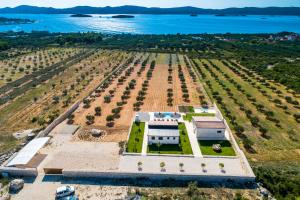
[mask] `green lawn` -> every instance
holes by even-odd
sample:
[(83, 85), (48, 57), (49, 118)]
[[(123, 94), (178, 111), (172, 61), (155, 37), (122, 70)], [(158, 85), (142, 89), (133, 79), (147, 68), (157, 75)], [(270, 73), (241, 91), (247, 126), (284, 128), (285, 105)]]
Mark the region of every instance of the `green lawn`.
[[(200, 140), (198, 141), (202, 154), (205, 155), (209, 155), (226, 156), (234, 156), (236, 155), (234, 150), (232, 147), (230, 142), (229, 141), (225, 141), (221, 140), (222, 141), (214, 140)], [(220, 152), (216, 152), (212, 149), (212, 145), (214, 144), (220, 144), (221, 146), (222, 151)]]
[(191, 122), (193, 116), (215, 116), (215, 114), (213, 113), (187, 113), (187, 114), (183, 116), (183, 118), (186, 122), (187, 121)]
[(132, 125), (132, 130), (131, 128), (130, 136), (128, 142), (126, 151), (132, 153), (141, 153), (142, 149), (143, 139), (144, 135), (145, 123), (143, 122), (138, 122), (140, 123), (134, 122)]
[(158, 147), (156, 144), (148, 145), (148, 153), (170, 154), (183, 154), (188, 155), (193, 154), (192, 150), (188, 136), (186, 128), (184, 123), (179, 123), (180, 142), (180, 144), (179, 145), (171, 144), (165, 144), (161, 145), (158, 149)]
[(178, 107), (179, 111), (179, 112), (188, 113), (194, 113), (194, 107), (192, 106), (180, 106)]

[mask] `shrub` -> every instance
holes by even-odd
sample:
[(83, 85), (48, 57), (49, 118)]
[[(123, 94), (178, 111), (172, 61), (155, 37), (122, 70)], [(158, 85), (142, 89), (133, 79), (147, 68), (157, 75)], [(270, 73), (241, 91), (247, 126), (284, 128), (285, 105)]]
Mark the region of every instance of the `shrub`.
[(101, 116), (101, 107), (95, 107), (95, 115), (97, 116)]
[(111, 101), (111, 96), (110, 95), (106, 95), (105, 97), (104, 95), (104, 102), (106, 103), (110, 103)]
[(86, 118), (87, 122), (85, 122), (89, 125), (94, 123), (94, 121), (95, 117), (92, 115), (87, 115)]
[(109, 115), (106, 117), (106, 121), (110, 122), (114, 120), (114, 119), (113, 115)]

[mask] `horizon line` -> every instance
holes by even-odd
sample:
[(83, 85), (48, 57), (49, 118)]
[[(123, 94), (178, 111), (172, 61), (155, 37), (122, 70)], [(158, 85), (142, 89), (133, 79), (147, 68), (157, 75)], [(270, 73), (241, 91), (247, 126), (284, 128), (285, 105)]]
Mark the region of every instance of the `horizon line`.
[(258, 6), (254, 6), (236, 7), (216, 8), (207, 8), (192, 6), (188, 6), (170, 7), (151, 7), (135, 5), (128, 5), (112, 6), (98, 6), (80, 5), (69, 7), (64, 7), (58, 8), (60, 7), (55, 7), (49, 6), (51, 7), (43, 6), (38, 6), (34, 5), (23, 4), (13, 7), (5, 6), (7, 7), (0, 7), (0, 9), (8, 8), (13, 9), (23, 6), (33, 7), (44, 8), (63, 9), (67, 9), (79, 7), (84, 7), (99, 8), (103, 8), (110, 7), (112, 8), (130, 6), (134, 7), (149, 8), (159, 8), (164, 9), (179, 8), (183, 8), (187, 7), (200, 9), (209, 10), (209, 9), (216, 10), (220, 10), (236, 8), (300, 8), (300, 6), (264, 6), (262, 7)]

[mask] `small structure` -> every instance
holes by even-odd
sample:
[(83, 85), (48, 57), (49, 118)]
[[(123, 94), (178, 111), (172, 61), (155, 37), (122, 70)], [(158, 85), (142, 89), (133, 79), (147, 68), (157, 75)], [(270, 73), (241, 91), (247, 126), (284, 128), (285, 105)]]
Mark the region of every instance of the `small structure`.
[(91, 132), (92, 136), (95, 137), (99, 137), (104, 134), (104, 131), (97, 129), (92, 129)]
[(165, 144), (179, 144), (179, 140), (180, 136), (178, 128), (178, 123), (175, 121), (150, 121), (148, 124), (148, 144), (158, 144), (156, 143)]
[(213, 144), (212, 147), (215, 152), (221, 152), (222, 151), (221, 146), (220, 144)]
[(41, 137), (43, 138), (39, 138), (31, 140), (28, 144), (17, 153), (18, 154), (5, 165), (8, 167), (26, 167), (26, 166), (35, 156), (42, 147), (47, 143), (50, 138), (48, 137)]
[(150, 119), (150, 114), (147, 112), (138, 112), (135, 116), (135, 121), (138, 122), (148, 122)]
[(193, 117), (192, 120), (194, 133), (196, 134), (198, 140), (226, 140), (225, 133), (226, 127), (223, 120), (220, 119), (216, 117)]

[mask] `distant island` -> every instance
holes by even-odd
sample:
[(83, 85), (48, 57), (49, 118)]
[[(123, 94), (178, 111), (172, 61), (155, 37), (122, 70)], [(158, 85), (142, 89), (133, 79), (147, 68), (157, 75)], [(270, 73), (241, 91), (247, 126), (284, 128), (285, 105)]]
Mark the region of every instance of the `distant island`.
[(196, 14), (190, 14), (190, 16), (195, 17), (199, 15)]
[(134, 18), (134, 16), (132, 15), (116, 15), (112, 16), (112, 18)]
[(211, 15), (220, 15), (224, 14), (229, 15), (290, 15), (299, 16), (300, 11), (300, 7), (266, 7), (262, 8), (254, 7), (234, 8), (216, 9), (206, 9), (195, 7), (189, 7), (191, 6), (183, 7), (164, 8), (154, 7), (130, 6), (109, 7), (111, 6), (102, 7), (80, 6), (68, 8), (63, 8), (59, 9), (50, 7), (40, 7), (23, 5), (18, 7), (10, 8), (11, 7), (0, 8), (0, 13), (9, 13), (16, 14), (14, 13), (29, 14), (85, 14), (89, 15), (94, 14), (111, 14), (120, 15), (147, 14), (183, 14), (188, 15), (193, 14), (202, 15), (200, 14)]
[(91, 15), (83, 14), (74, 14), (69, 17), (93, 17)]
[(214, 15), (220, 17), (223, 16), (246, 16), (248, 15), (240, 14), (216, 14)]
[(23, 24), (30, 24), (35, 22), (36, 21), (28, 19), (24, 19), (12, 18), (0, 17), (0, 25), (8, 25)]

